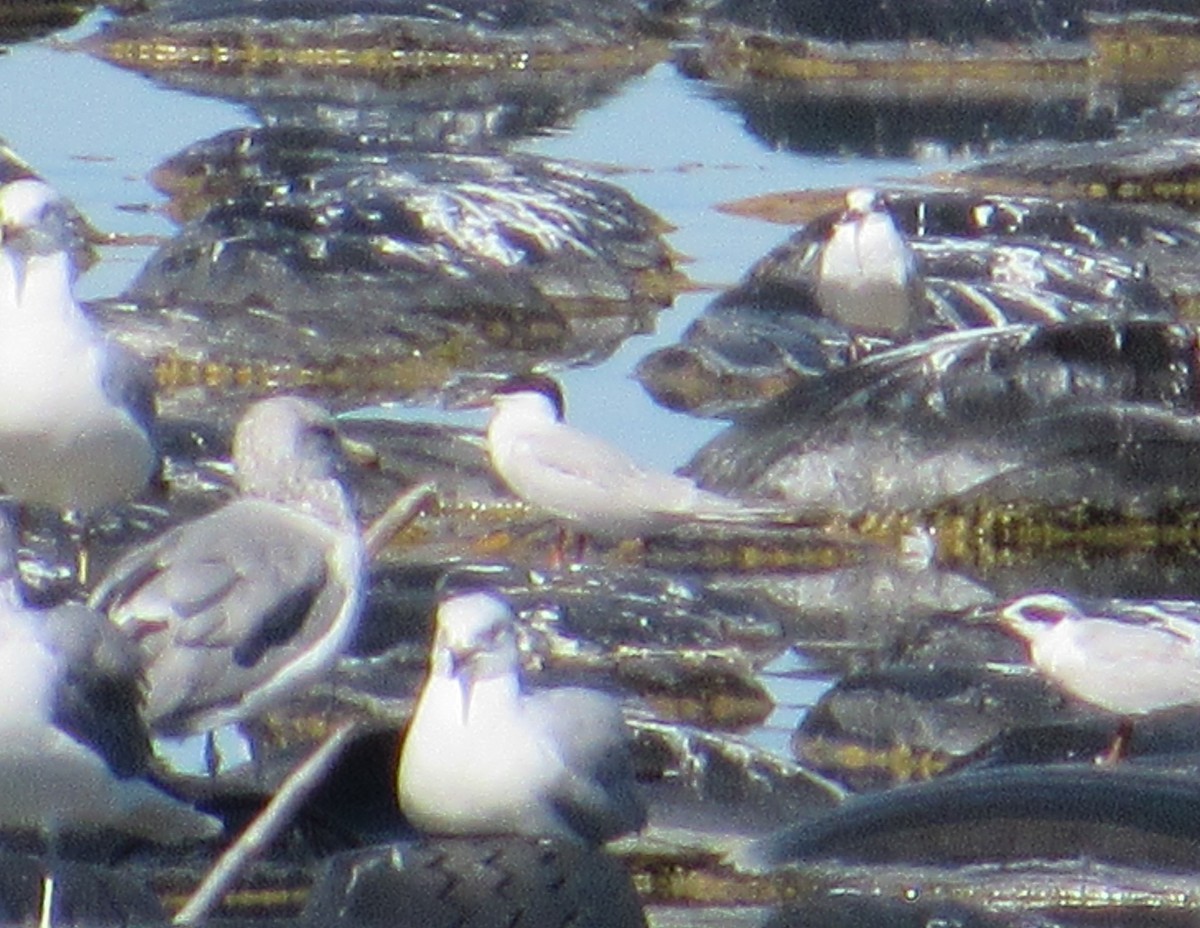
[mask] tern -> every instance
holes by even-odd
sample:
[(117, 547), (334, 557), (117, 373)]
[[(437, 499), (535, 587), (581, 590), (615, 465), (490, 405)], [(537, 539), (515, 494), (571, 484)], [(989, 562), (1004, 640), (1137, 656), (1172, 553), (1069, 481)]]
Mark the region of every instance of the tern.
[(515, 495), (531, 505), (578, 525), (590, 534), (612, 538), (635, 537), (690, 520), (741, 520), (767, 517), (765, 511), (753, 509), (736, 500), (705, 491), (686, 477), (645, 470), (616, 448), (565, 423), (563, 394), (556, 380), (542, 375), (512, 377), (493, 391), (493, 406), (486, 437), (488, 454), (494, 469)]
[(1200, 616), (1194, 604), (1162, 602), (1122, 603), (1104, 612), (1086, 612), (1068, 598), (1053, 593), (1039, 592), (1020, 597), (1004, 605), (998, 613), (999, 622), (1027, 641), (1032, 665), (1072, 696), (1122, 717), (1122, 727), (1109, 757), (1119, 757), (1132, 729), (1132, 717), (1184, 705), (1200, 705)]
[(824, 315), (856, 330), (874, 335), (895, 336), (909, 333), (917, 326), (922, 306), (921, 286), (913, 251), (897, 227), (882, 198), (873, 189), (851, 189), (846, 195), (846, 209), (830, 228), (818, 258), (814, 291), (817, 303)]
[(46, 837), (52, 855), (56, 839), (62, 834), (115, 831), (156, 843), (183, 843), (214, 838), (221, 833), (221, 823), (137, 777), (149, 755), (149, 739), (138, 712), (139, 686), (137, 658), (126, 640), (101, 616), (78, 603), (47, 610), (33, 610), (24, 604), (19, 587), (13, 530), (7, 518), (0, 518), (0, 707), (0, 828), (38, 831)]
[(340, 448), (333, 418), (320, 405), (285, 395), (261, 401), (246, 411), (235, 432), (232, 451), (239, 495), (216, 511), (180, 526), (124, 556), (97, 587), (89, 600), (140, 646), (146, 678), (146, 717), (157, 735), (176, 736), (204, 732), (254, 716), (314, 682), (330, 668), (356, 628), (363, 593), (366, 556), (351, 501), (339, 477)]
[(475, 591), (448, 596), (438, 607), (429, 675), (420, 694), (400, 758), (397, 778), (400, 807), (410, 821), (424, 831), (440, 834), (510, 834), (561, 838), (593, 846), (641, 828), (646, 820), (645, 808), (636, 792), (629, 734), (617, 702), (601, 692), (573, 687), (522, 692), (514, 615), (508, 604), (489, 592)]
[(0, 485), (20, 503), (44, 505), (78, 517), (134, 497), (144, 489), (158, 468), (159, 458), (152, 435), (153, 409), (153, 375), (120, 347), (106, 340), (75, 300), (67, 206), (50, 186), (38, 180), (20, 179), (0, 186), (0, 395)]

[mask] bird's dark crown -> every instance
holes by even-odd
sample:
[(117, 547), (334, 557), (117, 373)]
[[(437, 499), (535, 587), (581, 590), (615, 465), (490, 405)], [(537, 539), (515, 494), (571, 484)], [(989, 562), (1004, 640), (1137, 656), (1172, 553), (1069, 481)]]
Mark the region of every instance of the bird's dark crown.
[(1055, 625), (1070, 615), (1077, 614), (1077, 611), (1069, 600), (1056, 594), (1029, 594), (1009, 604), (1002, 609), (1002, 613), (1010, 613), (1024, 621), (1038, 623), (1049, 626)]
[(539, 392), (550, 400), (556, 412), (557, 418), (561, 421), (565, 415), (565, 402), (561, 387), (557, 381), (549, 376), (538, 374), (523, 374), (508, 378), (493, 391), (495, 395), (508, 395), (525, 392)]

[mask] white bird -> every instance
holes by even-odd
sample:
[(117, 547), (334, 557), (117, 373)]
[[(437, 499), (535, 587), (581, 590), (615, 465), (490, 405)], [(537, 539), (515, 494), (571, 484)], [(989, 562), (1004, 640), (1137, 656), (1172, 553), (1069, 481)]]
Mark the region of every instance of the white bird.
[(366, 558), (351, 501), (337, 474), (341, 458), (334, 419), (318, 405), (295, 397), (279, 397), (257, 402), (245, 414), (234, 433), (233, 454), (239, 496), (216, 511), (178, 527), (123, 557), (95, 589), (90, 601), (141, 646), (147, 690), (145, 715), (156, 733), (169, 736), (203, 732), (251, 717), (311, 684), (327, 671), (352, 636), (360, 612)]
[(153, 416), (153, 376), (118, 346), (107, 341), (77, 303), (72, 293), (75, 273), (69, 252), (70, 232), (65, 204), (53, 189), (39, 180), (21, 179), (0, 186), (0, 396), (0, 486), (23, 504), (41, 504), (78, 517), (133, 497), (143, 490), (158, 466), (158, 455), (150, 433)]
[(487, 448), (493, 468), (513, 492), (527, 503), (582, 526), (589, 533), (604, 537), (634, 537), (689, 520), (741, 520), (764, 517), (764, 511), (750, 508), (738, 501), (703, 490), (687, 477), (644, 470), (618, 449), (565, 423), (563, 395), (556, 381), (540, 374), (510, 378), (493, 392), (493, 409), (487, 429)]
[(604, 693), (578, 688), (547, 689), (528, 693), (522, 692), (514, 615), (507, 604), (488, 592), (469, 592), (446, 597), (439, 605), (429, 675), (421, 692), (402, 750), (397, 776), (399, 804), (408, 819), (421, 830), (442, 834), (514, 834), (555, 837), (596, 845), (645, 825), (645, 809), (637, 793), (630, 752), (630, 736), (617, 703)]
[(19, 591), (13, 532), (7, 519), (0, 518), (0, 701), (0, 829), (37, 831), (46, 837), (53, 854), (55, 841), (61, 834), (116, 831), (157, 843), (183, 843), (217, 837), (222, 824), (136, 776), (149, 748), (145, 729), (137, 713), (138, 685), (136, 656), (121, 635), (96, 613), (77, 604), (39, 611), (26, 607)]
[(921, 309), (921, 291), (914, 253), (896, 226), (881, 197), (873, 189), (851, 189), (846, 195), (847, 208), (831, 228), (819, 254), (814, 292), (817, 303), (824, 315), (864, 333), (891, 336), (909, 333), (916, 327)]
[(1102, 613), (1087, 613), (1072, 601), (1058, 594), (1039, 592), (1017, 598), (999, 609), (998, 620), (1028, 642), (1032, 665), (1067, 692), (1091, 704), (1123, 716), (1134, 716), (1183, 705), (1200, 705), (1200, 615), (1195, 604), (1160, 602), (1126, 603)]

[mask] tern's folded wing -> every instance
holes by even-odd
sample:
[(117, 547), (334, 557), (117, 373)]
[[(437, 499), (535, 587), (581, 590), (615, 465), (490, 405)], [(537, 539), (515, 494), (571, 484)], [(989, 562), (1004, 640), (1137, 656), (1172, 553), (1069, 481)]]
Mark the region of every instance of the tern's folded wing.
[(643, 480), (647, 473), (624, 453), (600, 439), (565, 425), (559, 425), (556, 429), (524, 435), (517, 443), (525, 456), (539, 468), (557, 471), (565, 479), (578, 479), (601, 485), (620, 486), (632, 480)]
[(526, 699), (526, 715), (550, 739), (568, 774), (551, 799), (558, 813), (569, 826), (586, 840), (597, 843), (641, 828), (646, 820), (645, 806), (637, 791), (630, 747), (630, 735), (616, 702), (603, 693), (577, 688), (564, 688), (534, 693)]
[(42, 641), (59, 656), (61, 671), (54, 693), (53, 723), (96, 752), (118, 777), (128, 777), (146, 772), (151, 752), (148, 731), (140, 713), (143, 698), (140, 662), (136, 646), (100, 614), (80, 604), (71, 603), (40, 613)]
[(170, 718), (240, 699), (245, 693), (266, 683), (342, 618), (349, 595), (344, 572), (330, 568), (338, 536), (321, 523), (271, 503), (241, 499), (201, 519), (183, 526), (124, 560), (98, 590), (93, 601), (143, 646), (148, 684), (147, 715), (163, 729)]

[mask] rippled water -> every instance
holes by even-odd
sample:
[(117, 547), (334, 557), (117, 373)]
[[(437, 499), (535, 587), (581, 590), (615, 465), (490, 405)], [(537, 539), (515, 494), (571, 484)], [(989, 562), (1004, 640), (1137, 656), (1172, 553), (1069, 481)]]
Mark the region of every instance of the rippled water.
[[(669, 242), (692, 260), (686, 269), (695, 281), (722, 287), (735, 282), (751, 263), (787, 235), (788, 229), (716, 212), (716, 203), (771, 191), (846, 186), (915, 174), (915, 164), (892, 160), (834, 159), (775, 151), (746, 132), (740, 116), (706, 94), (704, 85), (681, 78), (671, 65), (661, 65), (625, 86), (621, 94), (547, 137), (524, 141), (519, 149), (596, 164), (607, 179), (628, 189), (637, 199), (677, 227)], [(67, 196), (102, 231), (139, 235), (170, 235), (171, 223), (156, 211), (164, 199), (149, 186), (145, 176), (156, 164), (188, 144), (257, 120), (244, 107), (155, 86), (152, 82), (69, 48), (72, 41), (94, 31), (101, 14), (52, 39), (20, 45), (0, 60), (0, 137)], [(684, 462), (719, 425), (669, 413), (657, 407), (628, 375), (639, 357), (673, 341), (711, 297), (702, 292), (683, 295), (672, 310), (660, 316), (657, 333), (630, 340), (613, 358), (596, 368), (571, 371), (564, 379), (573, 420), (612, 439), (649, 465), (672, 468)], [(153, 249), (147, 244), (107, 248), (81, 285), (84, 297), (114, 296), (130, 280)], [(404, 417), (433, 418), (436, 411), (400, 411)]]
[[(718, 288), (733, 284), (753, 262), (788, 235), (789, 229), (716, 211), (718, 203), (773, 191), (869, 185), (917, 176), (928, 167), (909, 160), (806, 154), (776, 149), (747, 131), (743, 114), (713, 96), (704, 83), (687, 80), (665, 63), (626, 85), (620, 94), (549, 135), (519, 143), (517, 149), (588, 163), (677, 228), (668, 238), (676, 250), (691, 259), (685, 269), (694, 280)], [(133, 243), (106, 247), (80, 286), (84, 298), (116, 296), (154, 249), (152, 237), (172, 235), (173, 226), (158, 210), (164, 199), (146, 181), (149, 170), (187, 145), (232, 128), (255, 124), (254, 115), (241, 106), (158, 87), (143, 77), (113, 67), (71, 47), (73, 41), (93, 31), (103, 14), (95, 14), (73, 29), (48, 40), (16, 46), (0, 59), (0, 137), (64, 194), (102, 231), (144, 238)], [(657, 332), (629, 340), (613, 357), (597, 367), (568, 371), (564, 377), (571, 417), (578, 424), (613, 441), (650, 466), (667, 469), (681, 465), (722, 423), (675, 415), (656, 406), (630, 375), (638, 360), (655, 349), (673, 343), (713, 294), (701, 291), (682, 295), (672, 309), (658, 316)], [(807, 678), (801, 658), (789, 653), (767, 668), (765, 678), (780, 706), (756, 740), (786, 755), (788, 737), (804, 707), (819, 695), (820, 683)], [(836, 119), (813, 126), (814, 152), (838, 151)], [(408, 419), (460, 418), (433, 408), (408, 407), (371, 411)], [(841, 110), (847, 140), (865, 133), (853, 106)], [(789, 128), (788, 144), (804, 149), (804, 121)]]
[[(621, 93), (545, 137), (523, 140), (518, 149), (588, 163), (672, 224), (671, 245), (690, 260), (685, 269), (694, 280), (717, 288), (733, 284), (754, 261), (789, 234), (788, 228), (720, 213), (715, 204), (772, 191), (868, 185), (917, 175), (926, 168), (914, 161), (796, 153), (807, 147), (821, 153), (838, 150), (839, 128), (849, 150), (870, 128), (853, 106), (813, 120), (811, 145), (806, 145), (804, 119), (788, 128), (789, 150), (778, 150), (746, 130), (747, 117), (713, 95), (705, 84), (685, 79), (667, 63), (626, 84)], [(160, 87), (147, 79), (99, 61), (73, 47), (74, 41), (93, 32), (106, 14), (93, 14), (73, 29), (48, 39), (16, 46), (0, 60), (0, 136), (39, 173), (66, 194), (100, 230), (136, 237), (170, 236), (174, 227), (158, 209), (164, 200), (146, 181), (150, 169), (188, 144), (257, 120), (245, 107)], [(672, 469), (685, 461), (721, 424), (670, 413), (654, 404), (630, 375), (640, 357), (675, 340), (713, 295), (702, 291), (681, 295), (672, 309), (658, 316), (657, 332), (629, 340), (613, 357), (597, 367), (571, 370), (564, 377), (571, 417), (578, 424), (615, 442), (650, 466)], [(781, 706), (758, 740), (782, 753), (800, 710), (818, 694), (793, 656), (768, 670), (767, 681)], [(107, 248), (80, 285), (84, 298), (117, 295), (154, 249), (151, 237)], [(407, 419), (472, 419), (430, 408), (402, 407), (368, 411)]]
[[(919, 167), (907, 161), (809, 156), (773, 149), (747, 132), (740, 115), (664, 63), (625, 86), (622, 93), (546, 137), (527, 140), (517, 147), (538, 154), (588, 163), (677, 228), (669, 237), (672, 246), (691, 260), (685, 269), (695, 281), (721, 288), (735, 282), (755, 260), (789, 234), (789, 229), (716, 211), (715, 204), (771, 191), (845, 186), (914, 175)], [(159, 210), (164, 198), (148, 184), (147, 175), (159, 162), (191, 143), (257, 121), (245, 107), (156, 86), (151, 80), (109, 65), (72, 47), (74, 41), (94, 31), (104, 14), (95, 14), (73, 29), (49, 39), (14, 46), (0, 61), (0, 136), (39, 173), (71, 199), (99, 230), (140, 238), (172, 235), (173, 225)], [(653, 349), (672, 343), (712, 296), (702, 291), (682, 295), (672, 309), (658, 316), (657, 332), (629, 340), (613, 357), (599, 366), (567, 372), (564, 379), (571, 416), (578, 424), (613, 441), (652, 467), (671, 469), (683, 463), (721, 424), (670, 413), (657, 406), (630, 375), (638, 360)], [(828, 682), (797, 678), (798, 658), (788, 655), (765, 679), (779, 707), (754, 740), (786, 755), (788, 738), (801, 712)], [(133, 277), (155, 247), (147, 239), (105, 248), (79, 286), (83, 298), (115, 297)], [(478, 414), (457, 414), (408, 405), (369, 412), (400, 418), (482, 422)]]

